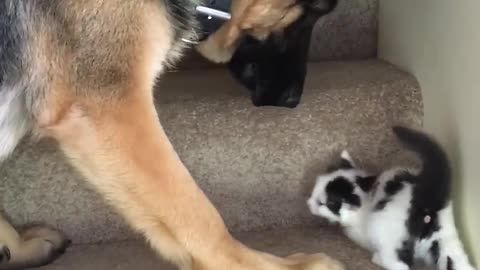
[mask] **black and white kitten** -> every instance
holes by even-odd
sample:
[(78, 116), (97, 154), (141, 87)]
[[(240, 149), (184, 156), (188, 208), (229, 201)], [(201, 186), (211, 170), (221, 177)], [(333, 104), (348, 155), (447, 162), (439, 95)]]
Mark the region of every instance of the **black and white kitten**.
[(450, 193), (451, 172), (448, 158), (438, 143), (424, 133), (403, 127), (394, 127), (393, 131), (399, 140), (407, 147), (418, 154), (423, 162), (423, 168), (418, 171), (408, 168), (393, 168), (374, 176), (356, 167), (347, 150), (341, 153), (341, 164), (326, 174), (318, 176), (314, 189), (307, 203), (312, 214), (325, 218), (331, 222), (338, 223), (343, 227), (345, 234), (355, 242), (373, 253), (372, 262), (388, 270), (409, 270), (414, 261), (421, 260), (428, 264), (433, 264), (442, 270), (474, 270), (465, 253), (454, 223)]

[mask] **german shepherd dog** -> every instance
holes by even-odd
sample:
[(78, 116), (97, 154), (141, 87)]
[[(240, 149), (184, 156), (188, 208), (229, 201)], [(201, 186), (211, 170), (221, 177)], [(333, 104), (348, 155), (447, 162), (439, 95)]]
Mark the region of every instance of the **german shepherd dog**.
[[(174, 150), (159, 122), (154, 105), (152, 89), (156, 78), (170, 64), (180, 57), (185, 43), (181, 41), (189, 38), (195, 25), (195, 2), (191, 0), (51, 0), (47, 1), (25, 0), (1, 0), (0, 5), (0, 160), (8, 156), (24, 136), (31, 135), (37, 138), (48, 137), (56, 140), (68, 159), (136, 231), (144, 235), (155, 251), (184, 270), (292, 270), (343, 270), (343, 265), (323, 254), (304, 255), (300, 254), (282, 258), (253, 250), (243, 245), (231, 236), (217, 211), (194, 181)], [(25, 268), (50, 263), (65, 249), (67, 242), (61, 233), (49, 227), (39, 226), (18, 232), (1, 217), (0, 222), (0, 269)]]
[(251, 92), (252, 101), (255, 106), (269, 106), (296, 107), (300, 102), (307, 70), (308, 52), (312, 33), (315, 23), (321, 17), (329, 13), (336, 8), (338, 0), (233, 0), (231, 4), (231, 19), (223, 24), (220, 28), (195, 47), (201, 55), (213, 62), (226, 63), (235, 78)]
[(312, 33), (315, 23), (319, 18), (331, 12), (337, 5), (337, 0), (330, 0), (326, 1), (302, 1), (303, 12), (300, 17), (280, 31), (275, 31), (265, 39), (260, 39), (249, 35), (240, 42), (227, 66), (235, 78), (251, 92), (251, 98), (254, 106), (277, 106), (293, 108), (300, 104), (307, 72), (308, 54)]
[(289, 25), (300, 17), (303, 11), (301, 5), (296, 4), (297, 0), (232, 0), (230, 6), (231, 18), (227, 21), (217, 30), (195, 47), (198, 52), (203, 56), (213, 62), (220, 63), (227, 63), (231, 58), (243, 35), (247, 34), (256, 38), (262, 40), (269, 36), (273, 32), (282, 31), (285, 27)]

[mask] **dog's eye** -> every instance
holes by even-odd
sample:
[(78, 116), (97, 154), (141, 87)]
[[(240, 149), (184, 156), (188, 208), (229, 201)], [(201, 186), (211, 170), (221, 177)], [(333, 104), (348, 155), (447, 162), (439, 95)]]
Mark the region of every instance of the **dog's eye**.
[(323, 206), (325, 204), (320, 201), (321, 200), (316, 200), (317, 205), (319, 206)]

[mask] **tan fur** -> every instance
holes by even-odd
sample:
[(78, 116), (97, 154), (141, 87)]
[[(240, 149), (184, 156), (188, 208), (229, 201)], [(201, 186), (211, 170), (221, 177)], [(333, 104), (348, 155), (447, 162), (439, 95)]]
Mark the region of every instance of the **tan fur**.
[[(32, 34), (29, 46), (32, 76), (47, 76), (37, 97), (33, 102), (36, 135), (55, 139), (70, 161), (85, 177), (125, 219), (131, 226), (143, 235), (158, 253), (179, 266), (183, 270), (343, 270), (341, 264), (325, 255), (299, 256), (283, 259), (249, 249), (234, 239), (228, 232), (218, 212), (197, 185), (177, 155), (161, 126), (154, 106), (152, 90), (156, 75), (161, 72), (170, 55), (173, 38), (173, 32), (164, 8), (155, 1), (130, 1), (58, 0), (60, 11), (65, 13), (65, 26), (49, 26), (50, 21), (46, 18), (35, 21), (38, 32)], [(21, 237), (8, 224), (0, 226), (10, 238), (0, 239), (16, 245)], [(46, 231), (36, 229), (24, 235), (26, 242), (41, 237)], [(22, 250), (12, 250), (20, 255)], [(37, 70), (36, 65), (46, 67)]]
[(213, 62), (220, 63), (226, 63), (231, 59), (240, 39), (245, 32), (261, 40), (266, 39), (271, 33), (281, 31), (300, 17), (303, 11), (299, 4), (298, 6), (295, 0), (233, 0), (231, 6), (231, 19), (227, 21), (214, 33), (210, 35), (207, 39), (196, 46), (196, 50), (203, 56)]

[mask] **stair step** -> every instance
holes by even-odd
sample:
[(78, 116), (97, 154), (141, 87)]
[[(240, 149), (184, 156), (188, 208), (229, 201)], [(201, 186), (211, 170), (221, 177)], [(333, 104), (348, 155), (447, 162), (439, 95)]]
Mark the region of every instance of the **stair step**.
[[(294, 225), (311, 223), (312, 219), (306, 209), (305, 200), (316, 174), (324, 169), (343, 148), (348, 147), (361, 164), (373, 169), (397, 162), (412, 162), (396, 142), (389, 130), (390, 125), (401, 123), (420, 126), (422, 119), (422, 100), (418, 84), (413, 77), (388, 64), (375, 60), (351, 62), (330, 62), (310, 64), (302, 105), (295, 109), (266, 107), (258, 108), (252, 106), (246, 90), (242, 89), (224, 69), (168, 73), (160, 82), (156, 98), (161, 121), (179, 154), (199, 184), (218, 208), (232, 231), (243, 231), (287, 228)], [(34, 222), (46, 222), (62, 229), (77, 243), (94, 243), (99, 241), (124, 240), (135, 238), (123, 221), (103, 201), (66, 163), (52, 142), (45, 141), (38, 144), (27, 142), (21, 145), (10, 159), (0, 167), (0, 190), (1, 206), (15, 224)]]
[[(371, 263), (369, 253), (361, 249), (346, 238), (336, 229), (328, 227), (307, 228), (303, 227), (284, 230), (242, 233), (237, 235), (238, 239), (256, 249), (283, 256), (299, 252), (312, 253), (323, 252), (343, 262), (347, 269), (364, 270), (375, 270), (380, 269)], [(96, 245), (81, 245), (70, 248), (61, 258), (50, 265), (40, 268), (39, 270), (122, 270), (131, 270), (135, 269), (148, 270), (176, 270), (172, 266), (158, 258), (156, 254), (142, 241), (128, 241)]]
[(352, 0), (348, 1), (338, 1), (338, 6), (333, 12), (319, 19), (314, 29), (312, 37), (309, 55), (311, 60), (349, 60), (371, 58), (377, 55), (378, 12), (379, 0)]

